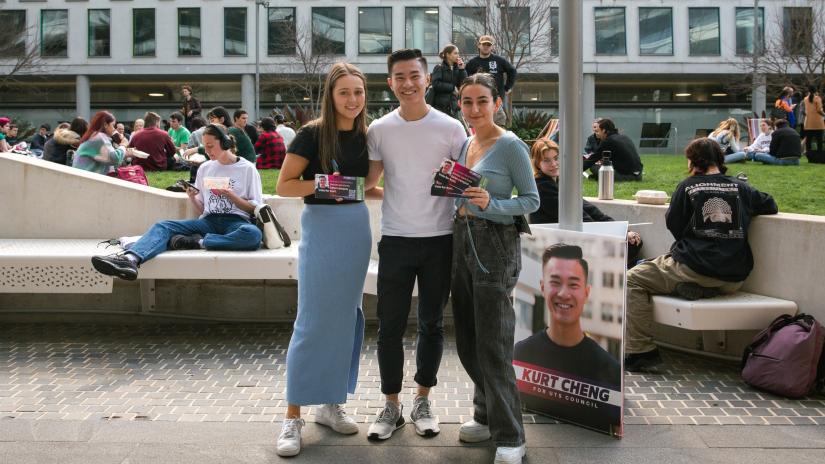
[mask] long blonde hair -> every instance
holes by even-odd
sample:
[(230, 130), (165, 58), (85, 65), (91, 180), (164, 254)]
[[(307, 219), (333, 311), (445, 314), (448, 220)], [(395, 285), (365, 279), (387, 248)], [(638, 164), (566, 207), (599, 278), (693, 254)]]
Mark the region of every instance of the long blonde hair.
[(740, 129), (737, 120), (734, 118), (728, 118), (720, 123), (713, 132), (711, 132), (710, 136), (714, 137), (719, 135), (722, 131), (727, 130), (733, 135), (734, 139), (738, 141), (740, 138)]
[[(335, 83), (342, 77), (350, 75), (358, 78), (362, 81), (366, 95), (367, 82), (363, 73), (354, 65), (343, 62), (338, 62), (333, 65), (327, 75), (323, 88), (323, 93), (321, 101), (321, 116), (308, 124), (318, 127), (318, 136), (319, 156), (322, 169), (329, 173), (333, 173), (332, 160), (339, 160), (341, 149), (339, 141), (333, 94)], [(357, 136), (362, 137), (366, 140), (367, 125), (366, 102), (365, 107), (356, 117), (354, 123), (354, 129)]]

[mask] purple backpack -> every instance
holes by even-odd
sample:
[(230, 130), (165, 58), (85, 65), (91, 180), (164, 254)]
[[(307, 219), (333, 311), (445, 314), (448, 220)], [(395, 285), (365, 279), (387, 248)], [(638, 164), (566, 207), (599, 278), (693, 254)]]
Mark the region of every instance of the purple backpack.
[(783, 315), (776, 318), (767, 329), (760, 332), (745, 350), (742, 361), (742, 379), (750, 385), (770, 392), (789, 397), (799, 397), (807, 395), (816, 387), (821, 387), (822, 378), (825, 373), (825, 356), (823, 356), (823, 344), (825, 344), (825, 328), (811, 316), (806, 314), (800, 314), (796, 316)]

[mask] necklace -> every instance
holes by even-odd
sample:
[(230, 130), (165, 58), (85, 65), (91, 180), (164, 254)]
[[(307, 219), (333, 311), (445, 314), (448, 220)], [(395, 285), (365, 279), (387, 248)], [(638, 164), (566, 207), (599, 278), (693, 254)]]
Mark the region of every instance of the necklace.
[(467, 167), (471, 168), (478, 163), (486, 152), (490, 148), (495, 144), (500, 137), (500, 135), (496, 135), (496, 136), (480, 142), (477, 138), (473, 138), (468, 148), (467, 155)]

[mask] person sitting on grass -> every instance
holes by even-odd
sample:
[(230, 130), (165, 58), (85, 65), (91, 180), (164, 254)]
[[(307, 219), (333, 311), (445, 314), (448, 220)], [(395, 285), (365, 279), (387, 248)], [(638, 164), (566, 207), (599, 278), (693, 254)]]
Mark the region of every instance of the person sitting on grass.
[(86, 132), (82, 135), (79, 146), (73, 159), (72, 167), (105, 175), (121, 165), (127, 157), (127, 150), (131, 153), (132, 149), (125, 148), (127, 144), (126, 140), (114, 141), (112, 137), (117, 133), (115, 127), (116, 121), (114, 116), (106, 111), (99, 111), (92, 119)]
[(745, 160), (754, 160), (755, 154), (769, 154), (772, 137), (773, 124), (771, 120), (763, 119), (760, 123), (760, 133), (751, 145), (745, 147), (744, 151), (739, 151), (725, 156), (725, 164), (747, 161)]
[(690, 175), (676, 187), (666, 214), (666, 224), (675, 239), (669, 253), (638, 264), (627, 272), (627, 309), (624, 365), (626, 370), (635, 371), (653, 367), (663, 362), (650, 334), (653, 315), (652, 295), (673, 294), (692, 300), (732, 293), (739, 289), (753, 268), (753, 256), (747, 240), (747, 234), (751, 219), (757, 215), (776, 214), (778, 209), (774, 199), (768, 194), (760, 192), (745, 182), (725, 175), (726, 169), (723, 153), (718, 143), (708, 138), (700, 138), (690, 143), (685, 150)]
[(590, 170), (593, 179), (597, 178), (602, 159), (608, 157), (612, 160), (612, 164), (614, 168), (614, 178), (615, 182), (626, 181), (642, 181), (643, 164), (632, 140), (624, 134), (620, 134), (614, 122), (607, 118), (600, 118), (594, 126), (595, 133), (600, 142), (596, 151), (583, 161), (583, 171)]
[(720, 123), (708, 136), (707, 138), (714, 140), (721, 146), (724, 154), (733, 154), (741, 151), (739, 146), (740, 130), (738, 123), (735, 118), (728, 118)]
[(262, 236), (260, 231), (250, 220), (256, 206), (262, 203), (262, 189), (260, 176), (254, 165), (233, 153), (234, 141), (222, 126), (210, 124), (204, 132), (203, 143), (210, 160), (200, 166), (194, 188), (189, 187), (186, 191), (190, 201), (201, 214), (198, 219), (161, 221), (155, 224), (135, 243), (127, 250), (113, 255), (92, 257), (92, 265), (99, 273), (127, 280), (138, 279), (138, 266), (168, 249), (177, 250), (192, 249), (254, 251), (260, 247)]
[(754, 155), (753, 160), (770, 165), (791, 165), (798, 166), (800, 158), (802, 155), (802, 147), (801, 138), (798, 132), (790, 126), (787, 120), (783, 119), (777, 119), (775, 123), (776, 130), (772, 133), (772, 137), (768, 153), (758, 153)]

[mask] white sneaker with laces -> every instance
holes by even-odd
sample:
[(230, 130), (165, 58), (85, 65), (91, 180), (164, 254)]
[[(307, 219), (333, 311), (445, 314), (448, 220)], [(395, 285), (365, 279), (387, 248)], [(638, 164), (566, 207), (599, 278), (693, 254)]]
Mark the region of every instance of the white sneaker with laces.
[(459, 433), (459, 440), (468, 443), (476, 443), (488, 440), (492, 437), (488, 425), (482, 424), (474, 420), (469, 421), (464, 423), (460, 426)]
[(391, 437), (393, 432), (406, 424), (402, 412), (404, 406), (387, 400), (384, 408), (380, 411), (374, 423), (370, 425), (368, 433), (368, 439), (377, 440), (385, 440)]
[(299, 418), (292, 419), (284, 419), (281, 432), (278, 438), (277, 445), (277, 454), (283, 457), (294, 456), (299, 454), (301, 450), (301, 430), (305, 423), (303, 419)]
[(350, 417), (346, 415), (341, 405), (337, 404), (325, 404), (318, 408), (315, 415), (315, 422), (319, 424), (327, 426), (339, 433), (348, 435), (357, 433), (359, 430), (357, 423)]
[(417, 434), (421, 436), (430, 437), (434, 437), (440, 433), (439, 422), (437, 418), (432, 415), (429, 399), (425, 396), (416, 396), (410, 417), (413, 422)]
[(526, 452), (526, 445), (522, 445), (518, 447), (497, 447), (494, 464), (520, 464)]

